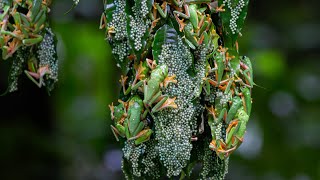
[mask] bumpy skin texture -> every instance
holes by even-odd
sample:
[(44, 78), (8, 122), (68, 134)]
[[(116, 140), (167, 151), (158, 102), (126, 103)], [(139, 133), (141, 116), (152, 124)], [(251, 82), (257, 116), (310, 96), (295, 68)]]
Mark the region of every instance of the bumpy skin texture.
[[(243, 25), (247, 12), (248, 0), (234, 0), (214, 1), (200, 0), (196, 1), (168, 0), (164, 1), (154, 0), (112, 0), (104, 2), (105, 11), (102, 15), (100, 27), (106, 29), (106, 37), (112, 47), (112, 51), (119, 67), (123, 74), (120, 81), (122, 88), (119, 99), (125, 104), (129, 102), (132, 97), (138, 96), (143, 100), (144, 110), (141, 114), (141, 120), (145, 123), (140, 135), (147, 129), (153, 130), (150, 138), (143, 142), (138, 144), (129, 138), (122, 137), (118, 138), (123, 145), (124, 154), (122, 167), (127, 179), (158, 179), (165, 176), (187, 178), (198, 176), (191, 173), (195, 163), (202, 163), (202, 170), (197, 178), (204, 179), (223, 179), (228, 171), (228, 164), (230, 156), (242, 143), (251, 111), (251, 90), (254, 84), (252, 66), (249, 58), (240, 56), (237, 40)], [(111, 108), (113, 118), (114, 109)]]
[(45, 86), (48, 92), (48, 93), (54, 88), (54, 84), (58, 81), (58, 66), (56, 48), (56, 38), (50, 27), (48, 22), (49, 8), (51, 1), (47, 0), (30, 0), (20, 1), (4, 0), (0, 2), (0, 27), (1, 31), (0, 36), (0, 50), (2, 59), (12, 61), (9, 77), (9, 85), (6, 92), (12, 92), (18, 90), (18, 82), (19, 78), (23, 73), (39, 87)]

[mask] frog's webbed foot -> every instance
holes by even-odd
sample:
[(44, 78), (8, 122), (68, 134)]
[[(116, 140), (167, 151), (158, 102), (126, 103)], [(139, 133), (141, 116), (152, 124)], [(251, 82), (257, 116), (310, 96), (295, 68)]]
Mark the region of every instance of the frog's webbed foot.
[(181, 33), (186, 25), (186, 22), (185, 24), (184, 19), (180, 20), (178, 16), (176, 15), (178, 14), (174, 14), (175, 18), (179, 25), (179, 30)]
[(143, 71), (147, 70), (145, 69), (147, 68), (143, 66), (141, 61), (137, 69), (136, 70), (135, 78), (131, 86), (134, 87), (139, 79), (140, 80), (141, 80), (145, 78), (145, 74), (143, 74)]
[(148, 65), (151, 70), (154, 70), (155, 69), (157, 65), (155, 60), (153, 60), (146, 58), (147, 65)]
[(138, 145), (149, 140), (152, 133), (152, 130), (148, 128), (149, 129), (145, 129), (141, 131), (135, 136), (128, 139), (129, 140), (135, 140), (135, 145)]
[(166, 87), (170, 84), (168, 83), (177, 83), (177, 80), (175, 79), (176, 77), (176, 75), (171, 75), (173, 76), (168, 76), (164, 79), (163, 83), (160, 84), (160, 87), (163, 88), (163, 87), (166, 88), (168, 88)]
[(111, 105), (108, 105), (111, 112), (111, 118), (113, 121), (115, 117), (114, 114), (114, 108), (113, 101)]
[(165, 108), (176, 108), (174, 109), (178, 108), (177, 104), (174, 102), (176, 98), (177, 97), (171, 98), (167, 97), (163, 97), (152, 109), (152, 112), (157, 112)]
[(224, 12), (226, 10), (222, 7), (226, 6), (223, 4), (220, 6), (217, 5), (216, 9), (215, 7), (215, 11), (216, 13), (220, 12)]

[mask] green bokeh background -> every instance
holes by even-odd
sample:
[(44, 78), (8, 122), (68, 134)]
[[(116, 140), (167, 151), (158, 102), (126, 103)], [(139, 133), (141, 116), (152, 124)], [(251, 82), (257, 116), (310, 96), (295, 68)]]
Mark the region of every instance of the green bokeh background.
[[(108, 104), (116, 102), (120, 88), (118, 81), (120, 73), (111, 54), (110, 46), (104, 39), (104, 31), (99, 29), (99, 22), (103, 7), (100, 0), (80, 0), (80, 5), (69, 14), (63, 15), (72, 4), (71, 0), (55, 0), (51, 10), (51, 21), (52, 27), (58, 38), (59, 80), (57, 87), (49, 97), (44, 89), (40, 89), (23, 77), (19, 91), (1, 98), (0, 155), (0, 179), (41, 179), (92, 180), (123, 179), (120, 167), (121, 151), (110, 130), (110, 118)], [(253, 91), (253, 110), (244, 142), (239, 150), (231, 156), (229, 172), (226, 179), (234, 180), (241, 179), (312, 180), (320, 179), (320, 123), (319, 119), (320, 115), (320, 27), (317, 1), (286, 0), (282, 1), (271, 0), (267, 1), (251, 1), (247, 21), (242, 32), (243, 36), (239, 42), (241, 54), (251, 57), (254, 68), (255, 82), (264, 88), (255, 87)], [(8, 62), (1, 62), (1, 91), (5, 90)]]

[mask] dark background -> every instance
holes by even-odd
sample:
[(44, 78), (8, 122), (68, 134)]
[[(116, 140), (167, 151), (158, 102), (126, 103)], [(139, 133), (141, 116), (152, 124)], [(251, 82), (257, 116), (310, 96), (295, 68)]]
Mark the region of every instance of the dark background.
[[(104, 39), (104, 31), (99, 29), (99, 22), (103, 7), (102, 1), (80, 0), (79, 6), (68, 15), (63, 15), (72, 5), (72, 0), (55, 0), (51, 10), (51, 24), (59, 40), (58, 46), (60, 71), (59, 84), (49, 97), (44, 89), (39, 89), (24, 76), (21, 81), (19, 91), (0, 98), (0, 180), (32, 179), (101, 180), (123, 178), (120, 167), (121, 151), (109, 128), (111, 121), (107, 104), (117, 100), (120, 74), (111, 55), (110, 47)], [(320, 179), (320, 120), (320, 25), (318, 20), (320, 15), (317, 1), (287, 0), (265, 0), (255, 1), (251, 0), (247, 21), (242, 32), (243, 36), (239, 42), (241, 54), (249, 56), (253, 62), (255, 82), (266, 89), (255, 87), (253, 93), (253, 110), (244, 143), (231, 157), (229, 172), (226, 178), (231, 180), (244, 179), (307, 180)], [(6, 90), (8, 62), (3, 60), (0, 64), (0, 91)]]

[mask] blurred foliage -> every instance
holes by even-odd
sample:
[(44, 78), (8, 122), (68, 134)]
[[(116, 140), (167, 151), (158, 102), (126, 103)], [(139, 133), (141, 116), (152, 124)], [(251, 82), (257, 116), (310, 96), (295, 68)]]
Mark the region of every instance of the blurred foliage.
[[(103, 8), (101, 1), (82, 0), (77, 8), (67, 15), (62, 15), (72, 6), (72, 1), (55, 0), (51, 13), (53, 30), (58, 36), (58, 45), (60, 72), (58, 85), (49, 97), (43, 89), (39, 89), (23, 77), (19, 91), (1, 98), (0, 155), (2, 172), (0, 179), (123, 179), (120, 167), (121, 154), (118, 145), (109, 129), (109, 111), (106, 106), (118, 98), (119, 84), (116, 78), (120, 75), (111, 54), (110, 48), (104, 40), (104, 32), (98, 29), (100, 16)], [(243, 30), (243, 36), (240, 40), (240, 53), (250, 55), (254, 67), (256, 83), (264, 88), (256, 87), (253, 93), (254, 104), (245, 142), (241, 146), (238, 152), (232, 155), (227, 179), (281, 179), (303, 180), (320, 179), (320, 161), (318, 154), (320, 147), (319, 135), (320, 125), (318, 118), (320, 114), (320, 52), (319, 17), (317, 1), (271, 1), (251, 1), (247, 21)], [(1, 90), (5, 90), (8, 62), (4, 61), (0, 64), (1, 76)]]

